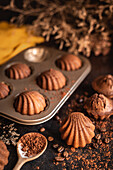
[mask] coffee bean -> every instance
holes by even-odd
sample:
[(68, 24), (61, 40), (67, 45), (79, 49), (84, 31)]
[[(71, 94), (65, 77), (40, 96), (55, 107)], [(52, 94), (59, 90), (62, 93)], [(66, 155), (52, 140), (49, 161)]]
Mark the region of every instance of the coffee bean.
[(57, 115), (56, 114), (55, 119), (59, 121), (61, 118)]
[(40, 132), (44, 132), (45, 130), (45, 128), (43, 126), (40, 130)]
[(64, 147), (63, 146), (59, 146), (57, 151), (61, 153), (62, 152), (64, 151)]
[(55, 160), (59, 162), (65, 161), (64, 160), (65, 158), (58, 156), (60, 157), (55, 157)]
[(100, 130), (102, 132), (106, 132), (106, 128), (105, 127), (101, 127)]
[(68, 153), (69, 152), (65, 151), (63, 152), (63, 156), (67, 158), (68, 157)]
[(55, 139), (53, 137), (49, 136), (48, 139), (48, 141), (53, 141)]
[(83, 98), (80, 98), (79, 101), (79, 103), (82, 103), (84, 101)]
[(58, 148), (59, 145), (57, 144), (53, 144), (53, 148), (56, 148), (54, 149)]
[(102, 144), (102, 140), (97, 139), (97, 142), (100, 146)]
[(97, 143), (93, 143), (93, 147), (96, 149), (98, 149), (98, 144)]
[(71, 151), (74, 152), (75, 152), (75, 148), (73, 147), (71, 147)]
[(87, 97), (88, 96), (88, 92), (85, 91), (84, 93)]
[(101, 138), (101, 134), (97, 134), (95, 137), (96, 139), (100, 139)]
[(104, 142), (105, 140), (105, 143), (109, 143), (110, 141), (110, 139), (109, 138), (105, 138)]

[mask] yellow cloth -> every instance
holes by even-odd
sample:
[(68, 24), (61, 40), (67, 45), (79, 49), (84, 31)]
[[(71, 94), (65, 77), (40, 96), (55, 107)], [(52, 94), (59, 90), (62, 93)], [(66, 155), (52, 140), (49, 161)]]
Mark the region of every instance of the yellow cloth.
[(27, 27), (26, 26), (20, 27), (19, 28), (15, 27), (15, 25), (7, 23), (8, 22), (0, 22), (0, 65), (4, 63), (22, 51), (30, 47), (35, 46), (36, 43), (40, 43), (44, 42), (44, 38), (42, 37), (38, 37), (31, 34), (28, 34), (27, 29)]

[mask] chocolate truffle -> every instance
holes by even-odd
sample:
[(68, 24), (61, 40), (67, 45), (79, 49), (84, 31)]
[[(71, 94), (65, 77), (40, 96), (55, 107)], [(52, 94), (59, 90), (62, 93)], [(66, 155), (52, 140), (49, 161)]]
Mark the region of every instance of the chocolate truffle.
[(93, 89), (99, 93), (101, 93), (105, 95), (110, 98), (113, 98), (113, 76), (111, 75), (106, 75), (104, 76), (100, 76), (95, 79), (92, 83), (92, 85)]
[(17, 79), (15, 80), (19, 79), (23, 79), (26, 78), (31, 74), (31, 70), (27, 65), (22, 63), (17, 63), (19, 64), (14, 64), (9, 67), (6, 71), (6, 75), (11, 79)]
[(106, 118), (113, 114), (113, 101), (110, 99), (106, 97), (102, 94), (97, 94), (97, 93), (93, 95), (89, 98), (87, 100), (84, 106), (84, 107), (88, 113), (89, 115), (93, 115), (95, 119), (101, 118), (99, 119), (103, 120), (105, 118)]
[(9, 151), (8, 151), (6, 146), (2, 140), (0, 140), (0, 170), (3, 170), (5, 165), (9, 164), (8, 163)]
[(3, 82), (0, 82), (0, 99), (2, 99), (8, 96), (8, 95), (10, 91), (9, 87), (8, 86), (8, 85)]
[(37, 79), (37, 84), (42, 88), (48, 90), (56, 90), (60, 89), (66, 85), (66, 79), (63, 74), (59, 71), (58, 70), (50, 69), (50, 70), (43, 72)]
[(37, 114), (44, 110), (44, 109), (46, 106), (45, 98), (38, 92), (36, 91), (27, 91), (22, 93), (18, 96), (17, 97), (14, 104), (16, 111), (22, 113), (24, 115), (32, 115)]
[(80, 68), (82, 64), (82, 61), (80, 60), (81, 59), (76, 56), (71, 54), (66, 54), (68, 55), (63, 55), (63, 56), (56, 60), (56, 64), (60, 69), (70, 71), (76, 70)]
[(76, 148), (81, 147), (85, 147), (85, 145), (91, 143), (92, 138), (95, 136), (94, 131), (95, 127), (89, 118), (84, 115), (83, 113), (79, 112), (74, 112), (72, 113), (64, 120), (61, 129), (60, 127), (61, 137), (64, 140), (66, 140), (67, 145), (74, 145), (72, 146)]

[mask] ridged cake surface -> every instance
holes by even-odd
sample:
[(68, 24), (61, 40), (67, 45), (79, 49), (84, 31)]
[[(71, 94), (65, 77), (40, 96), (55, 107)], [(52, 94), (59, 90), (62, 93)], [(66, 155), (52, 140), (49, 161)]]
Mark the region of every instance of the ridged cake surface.
[(92, 83), (92, 86), (94, 90), (105, 95), (106, 96), (110, 98), (113, 98), (113, 76), (109, 74), (109, 75), (101, 76), (97, 77)]
[(113, 101), (110, 99), (106, 97), (102, 94), (98, 94), (96, 93), (89, 98), (87, 100), (84, 106), (84, 107), (89, 114), (89, 115), (93, 115), (95, 119), (101, 118), (99, 119), (103, 120), (105, 118), (106, 118), (113, 114)]
[(50, 69), (50, 70), (43, 72), (37, 79), (37, 84), (42, 88), (48, 90), (57, 90), (63, 88), (66, 84), (66, 79), (64, 75), (59, 71), (58, 70)]
[(7, 166), (8, 163), (9, 151), (8, 151), (6, 146), (2, 140), (0, 140), (0, 170), (3, 170), (6, 164)]
[(32, 115), (37, 114), (44, 110), (45, 106), (46, 108), (46, 103), (45, 99), (39, 92), (35, 91), (27, 91), (22, 93), (18, 96), (17, 97), (14, 104), (16, 111), (21, 113), (25, 115)]
[(56, 64), (60, 69), (70, 71), (76, 70), (80, 68), (82, 64), (82, 63), (81, 59), (76, 56), (71, 54), (66, 54), (68, 55), (63, 55), (63, 56), (56, 60)]
[(94, 133), (95, 126), (92, 124), (91, 120), (82, 113), (80, 112), (74, 112), (70, 114), (64, 121), (61, 128), (60, 129), (61, 134), (61, 138), (66, 141), (67, 145), (71, 145), (76, 148), (81, 147), (85, 147), (85, 145), (91, 143), (91, 141), (95, 134)]
[(8, 96), (8, 95), (10, 91), (9, 87), (8, 86), (8, 85), (3, 82), (0, 82), (0, 99), (2, 99)]
[(11, 79), (17, 79), (15, 80), (19, 79), (23, 79), (28, 77), (31, 73), (31, 69), (25, 64), (21, 63), (16, 63), (18, 64), (14, 64), (9, 67), (6, 71), (6, 75)]

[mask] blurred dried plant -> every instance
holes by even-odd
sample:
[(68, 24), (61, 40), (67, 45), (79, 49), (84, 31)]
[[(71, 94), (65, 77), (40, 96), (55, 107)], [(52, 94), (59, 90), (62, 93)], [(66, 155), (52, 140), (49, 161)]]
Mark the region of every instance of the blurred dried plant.
[[(11, 0), (9, 4), (4, 6), (0, 5), (3, 10), (10, 10), (16, 12), (16, 16), (11, 18), (11, 22), (15, 23), (19, 25), (24, 24), (28, 21), (31, 16), (32, 18), (32, 22), (29, 27), (29, 31), (33, 32), (37, 35), (42, 35), (46, 41), (53, 41), (59, 45), (59, 49), (66, 48), (69, 52), (77, 54), (77, 53), (81, 53), (88, 57), (90, 56), (92, 52), (97, 56), (101, 54), (105, 55), (109, 52), (111, 45), (111, 40), (110, 36), (113, 34), (112, 30), (113, 20), (112, 22), (113, 14), (113, 0), (95, 0), (94, 3), (90, 0), (82, 1), (84, 0), (69, 0), (65, 1), (55, 0), (49, 1), (51, 0), (42, 0), (44, 1), (36, 0), (23, 0), (20, 5), (20, 0)], [(109, 25), (108, 23), (109, 20)], [(110, 27), (111, 24), (111, 29)]]

